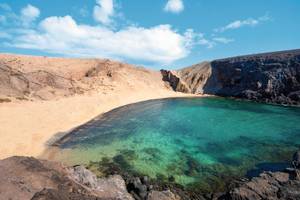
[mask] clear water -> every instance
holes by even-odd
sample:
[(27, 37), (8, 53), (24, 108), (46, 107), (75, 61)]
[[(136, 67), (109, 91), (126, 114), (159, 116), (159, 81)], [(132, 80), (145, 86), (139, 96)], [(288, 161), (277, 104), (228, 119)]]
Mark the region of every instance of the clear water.
[(218, 98), (181, 98), (177, 99), (154, 100), (122, 107), (106, 114), (73, 131), (71, 135), (61, 142), (60, 150), (52, 155), (54, 159), (72, 164), (85, 164), (102, 175), (109, 167), (113, 166), (130, 173), (142, 174), (161, 181), (174, 182), (187, 187), (200, 189), (204, 191), (218, 190), (225, 187), (228, 182), (234, 178), (245, 176), (249, 170), (253, 170), (257, 166), (275, 162), (289, 161), (291, 155), (300, 145), (300, 108), (284, 107)]

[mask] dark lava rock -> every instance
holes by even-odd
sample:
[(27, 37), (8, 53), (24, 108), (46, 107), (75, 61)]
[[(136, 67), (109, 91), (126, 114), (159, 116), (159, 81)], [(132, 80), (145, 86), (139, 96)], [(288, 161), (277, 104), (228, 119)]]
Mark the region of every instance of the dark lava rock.
[(294, 104), (300, 104), (299, 94), (300, 90), (300, 50), (295, 51), (279, 52), (246, 56), (225, 59), (213, 61), (211, 64), (212, 68), (212, 74), (204, 87), (204, 93), (214, 94), (222, 96), (226, 96), (242, 98), (270, 103), (293, 105)]
[[(300, 170), (292, 168), (289, 168), (282, 172), (265, 172), (261, 173), (258, 177), (253, 178), (249, 181), (242, 183), (238, 186), (234, 188), (229, 192), (225, 196), (225, 197), (220, 199), (237, 200), (263, 200), (267, 199), (278, 200), (300, 200)], [(299, 157), (299, 151), (294, 154), (293, 159), (293, 165)]]
[(148, 190), (147, 186), (143, 184), (140, 178), (136, 177), (132, 179), (131, 179), (127, 185), (127, 190), (136, 198), (134, 199), (138, 199), (145, 200), (147, 198)]
[[(179, 70), (175, 72), (161, 70), (164, 81), (168, 81), (174, 90), (184, 92), (209, 94), (227, 97), (232, 97), (251, 100), (261, 102), (289, 105), (300, 105), (300, 50), (292, 50), (288, 51), (276, 52), (236, 57), (212, 61), (211, 63), (206, 62)], [(182, 85), (187, 89), (183, 90)]]

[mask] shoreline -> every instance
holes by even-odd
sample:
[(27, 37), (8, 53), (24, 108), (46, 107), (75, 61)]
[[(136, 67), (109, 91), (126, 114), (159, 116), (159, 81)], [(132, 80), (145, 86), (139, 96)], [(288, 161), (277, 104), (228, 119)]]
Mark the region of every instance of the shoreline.
[(86, 124), (87, 124), (94, 121), (95, 120), (97, 120), (106, 114), (122, 108), (136, 104), (159, 100), (173, 99), (190, 98), (198, 98), (211, 97), (215, 97), (212, 95), (199, 95), (201, 94), (196, 95), (190, 94), (192, 95), (184, 96), (173, 96), (160, 98), (156, 98), (144, 100), (139, 101), (130, 103), (124, 105), (118, 106), (106, 112), (101, 113), (88, 121), (73, 128), (65, 132), (55, 134), (45, 143), (47, 143), (47, 147), (54, 147), (59, 146), (60, 141), (61, 141), (73, 134), (72, 133)]
[(115, 91), (110, 94), (94, 93), (91, 94), (77, 95), (56, 100), (42, 101), (20, 101), (0, 104), (0, 122), (3, 126), (0, 126), (0, 133), (6, 133), (1, 135), (0, 144), (0, 160), (12, 156), (29, 156), (40, 157), (50, 144), (58, 140), (71, 132), (78, 127), (100, 116), (105, 113), (126, 105), (152, 100), (168, 98), (203, 97), (203, 95), (187, 94), (172, 91), (168, 89), (151, 93), (132, 91), (126, 93), (119, 91)]

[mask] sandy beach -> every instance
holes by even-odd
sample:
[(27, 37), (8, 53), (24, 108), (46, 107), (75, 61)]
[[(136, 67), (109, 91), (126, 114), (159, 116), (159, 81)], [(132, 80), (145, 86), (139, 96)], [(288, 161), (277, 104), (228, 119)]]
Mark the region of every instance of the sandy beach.
[(191, 95), (175, 92), (163, 81), (159, 71), (149, 70), (144, 68), (105, 59), (77, 59), (57, 58), (0, 54), (0, 60), (1, 64), (0, 73), (0, 99), (8, 100), (11, 102), (4, 102), (0, 103), (0, 159), (15, 155), (24, 156), (40, 156), (47, 146), (47, 142), (52, 139), (56, 134), (65, 133), (101, 114), (123, 105), (153, 99), (189, 96)]
[(169, 92), (168, 91), (164, 93), (154, 93), (150, 94), (142, 93), (132, 93), (128, 92), (108, 95), (95, 94), (71, 97), (58, 100), (48, 101), (13, 103), (0, 104), (0, 130), (1, 134), (0, 145), (0, 159), (15, 155), (24, 156), (39, 156), (47, 146), (47, 143), (55, 134), (68, 131), (75, 127), (80, 125), (103, 113), (120, 106), (141, 101), (160, 98), (177, 97), (187, 96), (181, 93)]

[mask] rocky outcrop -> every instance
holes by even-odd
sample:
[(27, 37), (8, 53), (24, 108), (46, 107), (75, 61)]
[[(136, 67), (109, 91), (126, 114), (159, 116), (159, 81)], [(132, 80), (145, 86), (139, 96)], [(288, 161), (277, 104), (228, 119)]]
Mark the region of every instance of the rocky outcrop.
[(191, 91), (189, 87), (187, 85), (183, 80), (179, 78), (175, 71), (163, 70), (161, 70), (161, 73), (163, 77), (163, 81), (168, 82), (172, 89), (175, 91), (187, 93), (191, 93)]
[(197, 64), (190, 67), (185, 68), (178, 71), (177, 72), (178, 76), (179, 76), (181, 81), (184, 81), (187, 86), (188, 87), (190, 92), (196, 94), (202, 94), (204, 93), (203, 88), (206, 83), (208, 79), (211, 75), (211, 64), (208, 62), (202, 62), (204, 63)]
[(122, 199), (127, 200), (133, 200), (133, 197), (127, 192), (124, 180), (119, 176), (112, 176), (107, 178), (99, 179), (89, 171), (82, 167), (76, 167), (72, 168), (66, 167), (58, 163), (34, 159), (36, 158), (20, 157), (12, 157), (1, 161), (0, 162), (0, 199), (23, 200), (31, 199), (34, 200), (70, 200), (68, 199), (77, 200), (99, 200), (103, 199), (118, 200)]
[(138, 178), (134, 177), (125, 181), (120, 175), (112, 175), (106, 178), (97, 178), (96, 175), (82, 166), (67, 167), (59, 163), (36, 159), (31, 157), (13, 157), (6, 159), (0, 161), (0, 199), (23, 200), (31, 199), (32, 200), (122, 200), (176, 200), (184, 199), (223, 200), (264, 200), (268, 199), (277, 200), (296, 200), (300, 199), (300, 171), (299, 160), (300, 150), (293, 155), (292, 167), (280, 172), (264, 172), (250, 180), (243, 179), (235, 181), (228, 192), (212, 194), (187, 195), (182, 191), (175, 192), (166, 188), (159, 191), (147, 177)]
[(237, 200), (262, 200), (266, 199), (279, 200), (287, 200), (285, 199), (295, 200), (300, 199), (300, 183), (299, 170), (295, 170), (287, 172), (274, 172), (276, 173), (269, 172), (265, 172), (254, 178), (250, 181), (245, 183), (229, 192), (228, 199)]
[(172, 200), (180, 200), (180, 197), (169, 191), (154, 191), (147, 182), (147, 177), (142, 178), (144, 179), (135, 178), (125, 183), (124, 179), (119, 175), (112, 175), (106, 178), (98, 178), (89, 170), (82, 166), (67, 167), (59, 163), (36, 159), (32, 157), (12, 157), (0, 161), (0, 199), (7, 200), (7, 199), (14, 200), (88, 200)]
[(288, 168), (282, 172), (264, 172), (259, 175), (259, 177), (255, 177), (248, 181), (240, 184), (225, 195), (222, 199), (237, 200), (262, 200), (266, 199), (279, 200), (296, 200), (300, 199), (300, 165), (298, 165), (300, 160), (300, 151), (298, 151), (293, 155), (292, 164), (292, 168)]
[(237, 57), (217, 60), (213, 61), (210, 63), (206, 62), (176, 71), (177, 76), (175, 79), (171, 78), (165, 80), (170, 82), (174, 90), (179, 91), (178, 88), (177, 83), (185, 83), (186, 86), (191, 93), (199, 94), (209, 94), (227, 97), (233, 97), (245, 99), (262, 102), (291, 105), (300, 105), (300, 50), (293, 50), (289, 51), (277, 52)]

